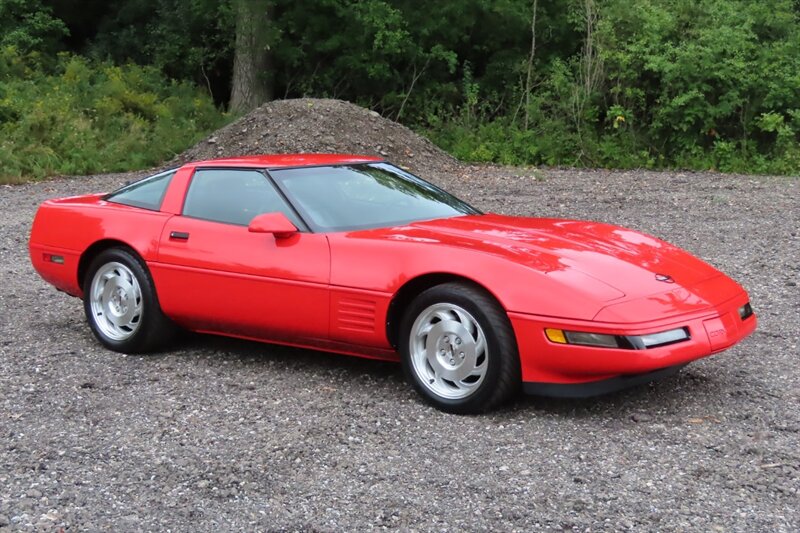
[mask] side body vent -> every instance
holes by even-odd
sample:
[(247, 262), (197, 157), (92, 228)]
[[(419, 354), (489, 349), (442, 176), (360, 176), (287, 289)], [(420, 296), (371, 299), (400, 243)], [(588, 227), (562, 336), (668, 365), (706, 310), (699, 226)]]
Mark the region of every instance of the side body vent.
[(343, 297), (335, 303), (336, 307), (334, 311), (335, 315), (335, 329), (342, 331), (347, 331), (369, 333), (375, 332), (376, 324), (376, 305), (375, 301), (361, 298), (351, 298)]
[(391, 294), (384, 294), (340, 288), (335, 288), (331, 291), (329, 328), (331, 340), (361, 346), (371, 346), (383, 349), (393, 350), (387, 339), (385, 322), (388, 308), (391, 298)]

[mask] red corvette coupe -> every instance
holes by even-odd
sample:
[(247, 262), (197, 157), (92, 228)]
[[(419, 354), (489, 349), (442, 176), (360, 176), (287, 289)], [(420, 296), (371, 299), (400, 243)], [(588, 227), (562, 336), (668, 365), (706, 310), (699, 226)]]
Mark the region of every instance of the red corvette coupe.
[(635, 231), (601, 223), (484, 214), (438, 188), (378, 158), (345, 155), (277, 155), (195, 162), (138, 181), (114, 192), (50, 200), (38, 208), (30, 239), (31, 260), (42, 277), (60, 290), (83, 299), (86, 318), (96, 338), (109, 349), (129, 353), (150, 351), (166, 344), (176, 326), (191, 330), (401, 362), (410, 382), (428, 402), (449, 412), (479, 412), (496, 406), (522, 388), (528, 393), (571, 397), (598, 394), (672, 374), (691, 361), (727, 349), (755, 330), (756, 320), (743, 287), (709, 265), (668, 243)]

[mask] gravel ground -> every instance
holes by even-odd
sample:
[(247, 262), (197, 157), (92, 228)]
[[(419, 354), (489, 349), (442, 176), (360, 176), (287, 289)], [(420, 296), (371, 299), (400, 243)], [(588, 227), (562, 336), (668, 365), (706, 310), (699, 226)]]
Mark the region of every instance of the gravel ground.
[(476, 166), (430, 176), (480, 208), (507, 213), (603, 220), (649, 232), (684, 247), (732, 275), (749, 290), (761, 324), (756, 334), (726, 353), (694, 363), (678, 375), (658, 383), (596, 399), (571, 401), (523, 397), (498, 412), (473, 418), (443, 414), (421, 403), (403, 380), (399, 366), (319, 353), (195, 335), (170, 352), (149, 356), (125, 356), (102, 349), (85, 326), (80, 302), (51, 289), (31, 269), (25, 244), (36, 205), (45, 198), (113, 188), (131, 175), (112, 175), (0, 188), (0, 504), (0, 530), (149, 531), (359, 531), (372, 529), (533, 531), (531, 530), (800, 531), (800, 372), (798, 364), (800, 321), (800, 183), (797, 179), (681, 173), (533, 170)]

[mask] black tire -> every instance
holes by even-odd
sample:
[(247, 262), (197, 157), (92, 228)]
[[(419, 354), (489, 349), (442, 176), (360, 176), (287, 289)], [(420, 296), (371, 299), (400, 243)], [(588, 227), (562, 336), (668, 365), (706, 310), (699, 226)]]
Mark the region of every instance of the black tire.
[(162, 313), (152, 279), (143, 261), (133, 252), (125, 248), (110, 248), (99, 253), (91, 262), (84, 279), (84, 309), (88, 324), (96, 338), (105, 346), (114, 351), (131, 354), (153, 351), (166, 346), (174, 337), (176, 326)]
[(443, 411), (459, 414), (474, 414), (491, 410), (509, 399), (519, 391), (521, 384), (521, 371), (516, 339), (507, 314), (495, 299), (480, 287), (464, 282), (451, 282), (432, 287), (416, 297), (405, 311), (400, 328), (399, 346), (404, 373), (411, 384), (426, 401)]

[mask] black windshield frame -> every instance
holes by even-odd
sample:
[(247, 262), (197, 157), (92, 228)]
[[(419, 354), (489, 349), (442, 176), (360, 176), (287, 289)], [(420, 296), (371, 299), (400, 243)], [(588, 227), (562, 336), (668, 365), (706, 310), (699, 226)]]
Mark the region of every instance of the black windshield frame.
[[(307, 166), (266, 170), (269, 177), (302, 218), (313, 233), (332, 233), (376, 229), (399, 226), (421, 221), (472, 215), (482, 215), (481, 211), (437, 186), (415, 175), (388, 163), (382, 161), (378, 162), (331, 165)], [(287, 185), (287, 181), (292, 179), (292, 171), (327, 168), (332, 169), (350, 168), (357, 171), (365, 169), (377, 169), (392, 175), (394, 179), (401, 180), (404, 186), (411, 187), (423, 192), (429, 200), (434, 200), (453, 209), (454, 213), (444, 216), (430, 216), (401, 218), (396, 220), (353, 224), (323, 225), (317, 222)]]

